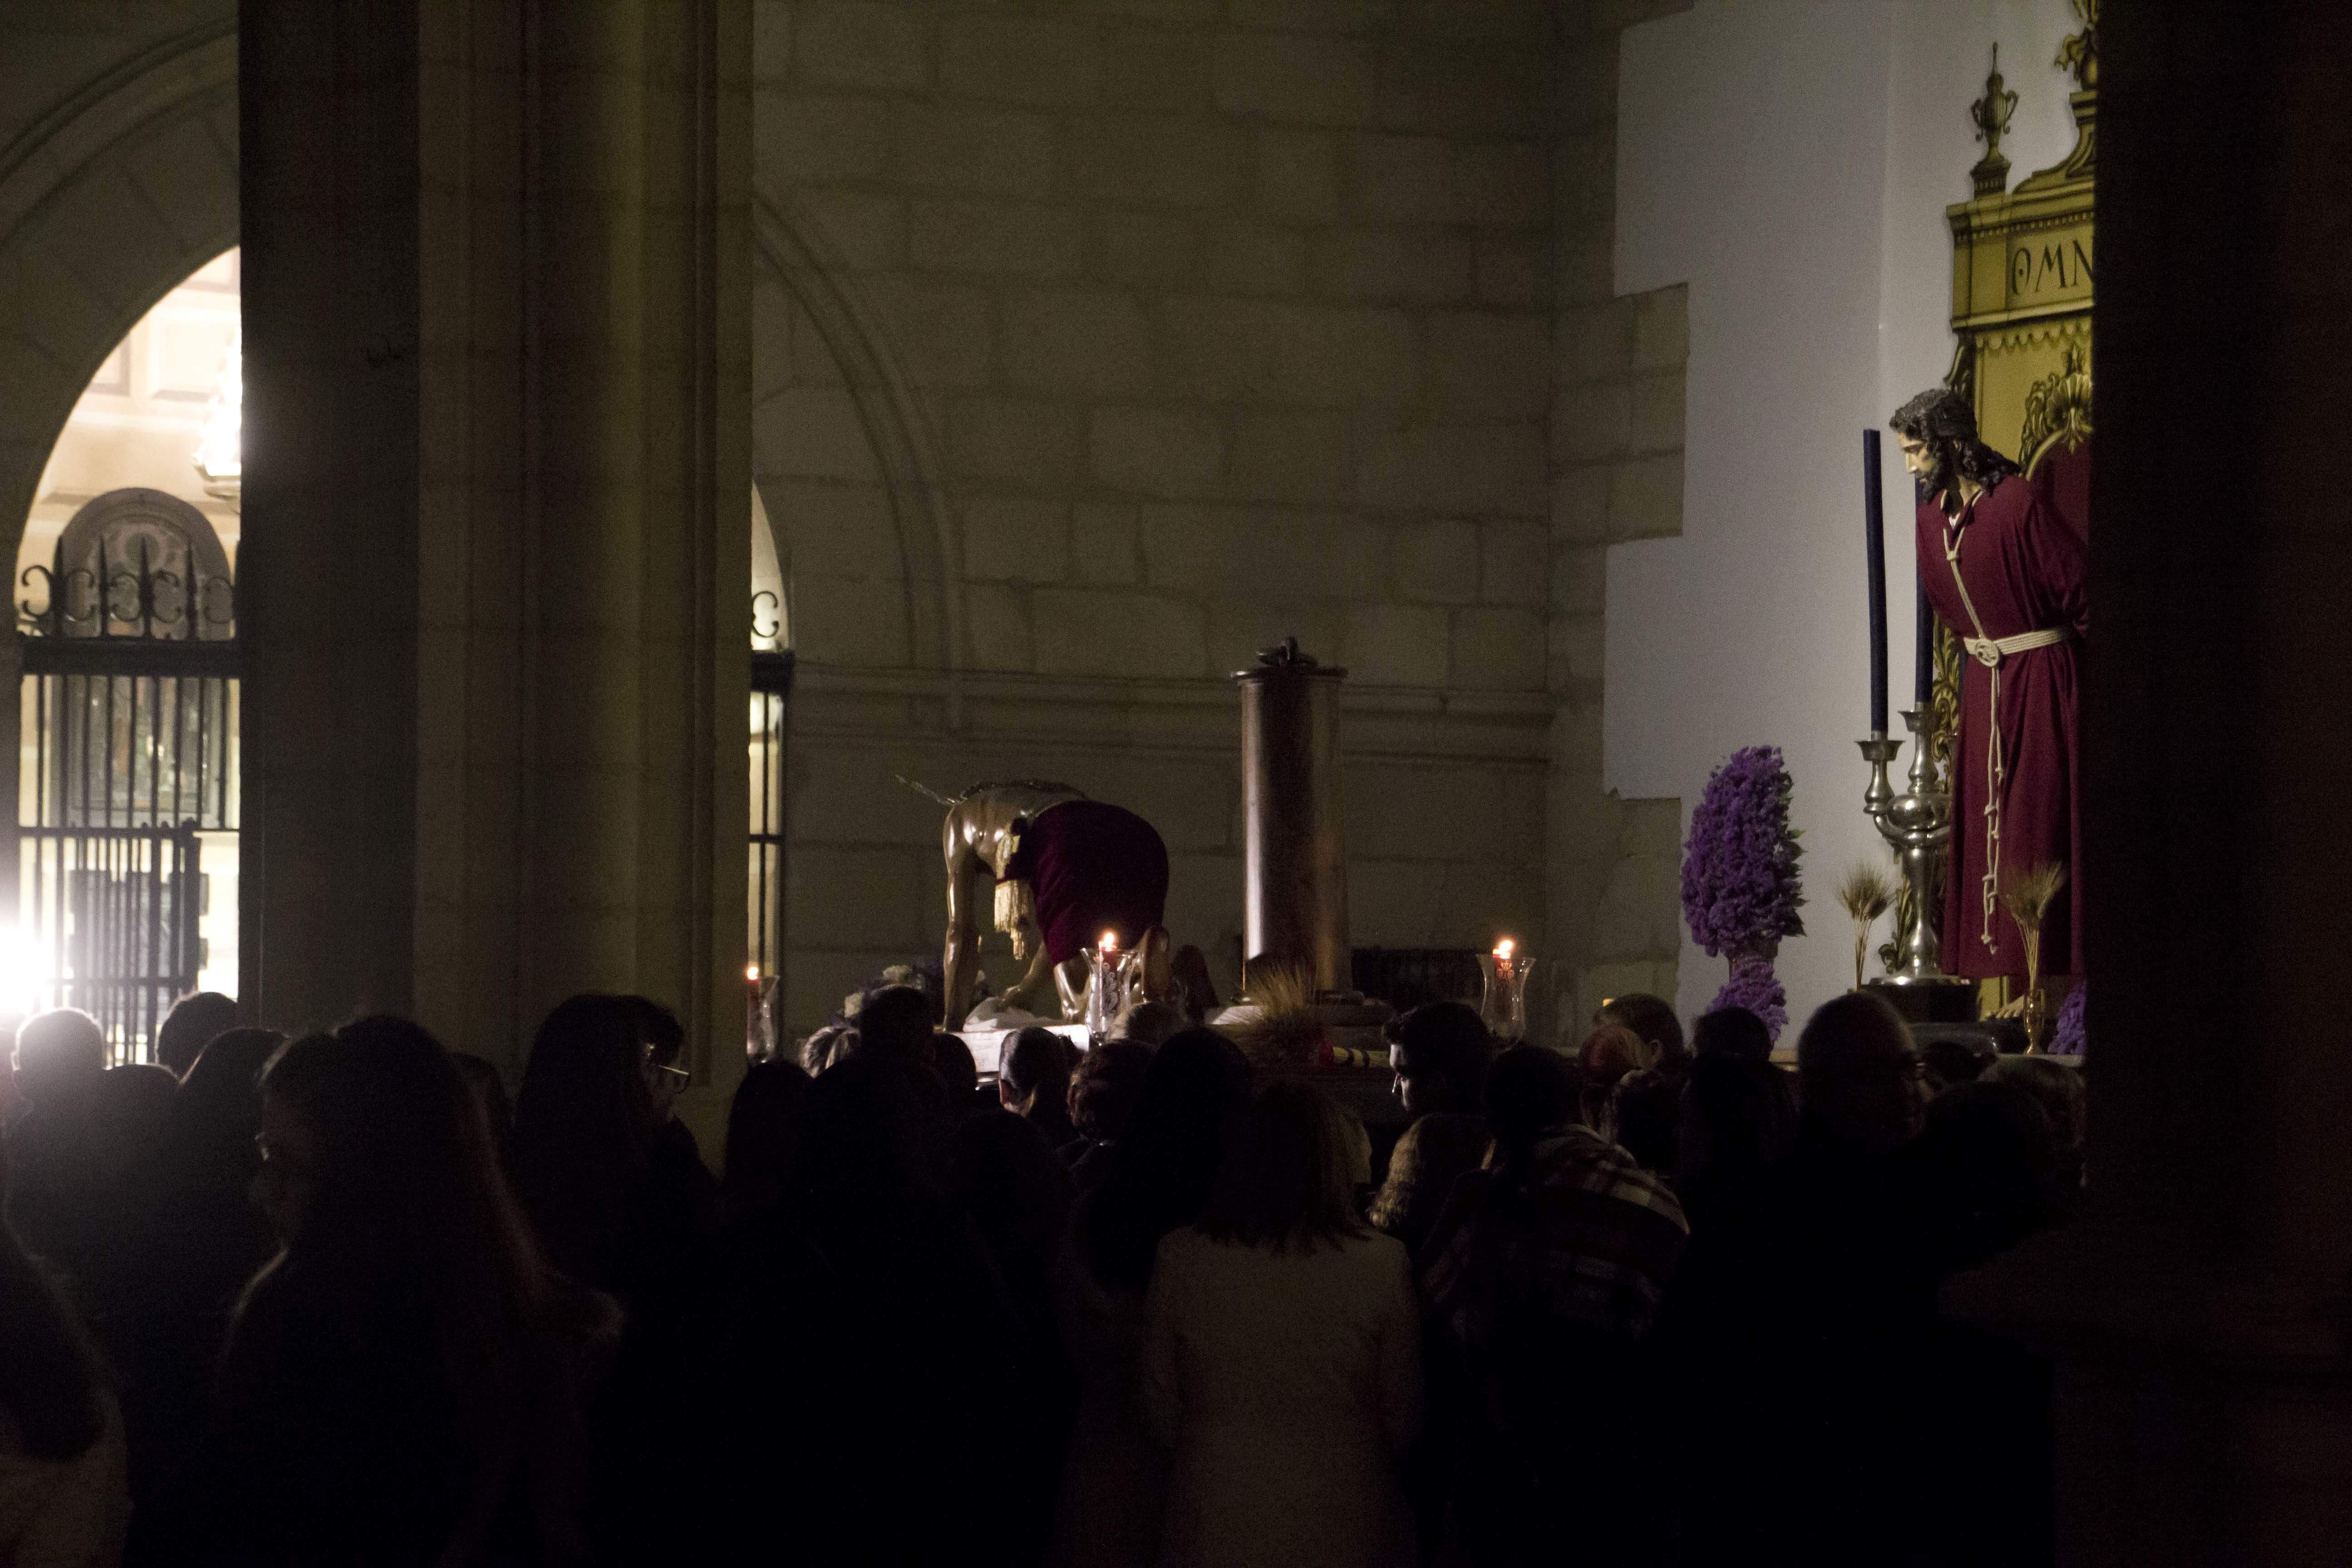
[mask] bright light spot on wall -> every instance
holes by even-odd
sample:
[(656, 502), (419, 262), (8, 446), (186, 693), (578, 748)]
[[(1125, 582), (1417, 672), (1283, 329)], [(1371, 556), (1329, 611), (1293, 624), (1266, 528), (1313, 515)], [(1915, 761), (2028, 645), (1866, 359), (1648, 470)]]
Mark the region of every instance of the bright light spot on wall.
[(193, 461), (207, 495), (235, 501), (241, 489), (241, 327), (228, 346), (216, 388), (209, 403), (206, 422)]
[(14, 923), (0, 927), (0, 1014), (22, 1017), (42, 1009), (48, 975), (44, 952), (29, 933)]

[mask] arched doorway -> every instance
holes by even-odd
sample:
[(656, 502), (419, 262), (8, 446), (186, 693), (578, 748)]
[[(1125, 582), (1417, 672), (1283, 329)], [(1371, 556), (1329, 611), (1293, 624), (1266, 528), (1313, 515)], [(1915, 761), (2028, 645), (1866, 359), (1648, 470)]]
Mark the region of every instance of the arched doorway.
[(237, 540), (237, 254), (232, 249), (199, 268), (135, 323), (82, 393), (48, 457), (26, 523), (16, 569), (19, 737), (16, 752), (16, 967), (20, 1006), (76, 1005), (99, 1017), (117, 1060), (146, 1060), (163, 1015), (188, 990), (236, 991), (237, 665), (233, 554)]
[(775, 533), (756, 486), (751, 494), (751, 637), (749, 728), (749, 819), (747, 826), (747, 982), (751, 989), (747, 1050), (763, 1057), (776, 1046), (775, 1000), (785, 960), (784, 912), (789, 781), (786, 765), (789, 708), (793, 672), (789, 596)]

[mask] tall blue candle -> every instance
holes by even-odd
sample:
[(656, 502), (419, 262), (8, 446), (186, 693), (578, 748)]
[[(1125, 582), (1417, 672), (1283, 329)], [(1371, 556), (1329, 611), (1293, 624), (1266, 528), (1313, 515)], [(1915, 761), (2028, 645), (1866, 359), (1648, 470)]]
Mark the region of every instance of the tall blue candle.
[(1887, 731), (1888, 698), (1888, 644), (1884, 515), (1880, 469), (1880, 432), (1874, 427), (1864, 431), (1864, 475), (1865, 514), (1865, 540), (1870, 649), (1870, 733), (1883, 736)]
[(1924, 713), (1933, 695), (1935, 647), (1937, 623), (1931, 602), (1923, 584), (1917, 593), (1915, 694), (1916, 707)]

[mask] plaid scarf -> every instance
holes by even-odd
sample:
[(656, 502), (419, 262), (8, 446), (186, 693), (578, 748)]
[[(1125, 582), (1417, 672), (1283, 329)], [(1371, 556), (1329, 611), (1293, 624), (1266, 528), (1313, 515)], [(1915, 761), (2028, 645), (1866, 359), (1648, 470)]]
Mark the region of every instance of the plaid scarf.
[(1662, 1178), (1639, 1167), (1629, 1153), (1580, 1125), (1570, 1124), (1539, 1141), (1526, 1173), (1515, 1177), (1486, 1170), (1464, 1180), (1481, 1183), (1454, 1230), (1423, 1275), (1432, 1310), (1475, 1358), (1502, 1349), (1526, 1332), (1547, 1336), (1562, 1329), (1627, 1343), (1645, 1336), (1657, 1312), (1660, 1297), (1687, 1240), (1687, 1223), (1675, 1194)]

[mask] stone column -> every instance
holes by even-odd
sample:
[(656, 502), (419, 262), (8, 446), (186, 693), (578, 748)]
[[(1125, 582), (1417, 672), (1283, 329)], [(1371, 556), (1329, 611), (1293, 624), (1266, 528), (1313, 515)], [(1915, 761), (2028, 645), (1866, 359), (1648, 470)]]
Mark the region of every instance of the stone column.
[(2352, 1540), (2352, 1375), (2341, 1333), (2352, 1239), (2352, 1064), (2340, 977), (2352, 864), (2342, 781), (2352, 760), (2352, 649), (2345, 611), (2344, 409), (2352, 406), (2352, 217), (2340, 195), (2352, 116), (2340, 85), (2352, 71), (2352, 11), (2332, 0), (2286, 0), (2261, 8), (2139, 0), (2108, 7), (2101, 31), (2096, 431), (2085, 764), (2091, 932), (2090, 1211), (2083, 1221), (1950, 1288), (1951, 1304), (2020, 1332), (2055, 1354), (2061, 1563), (2125, 1565), (2335, 1562)]
[(1248, 974), (1286, 967), (1309, 976), (1318, 995), (1351, 991), (1339, 749), (1339, 687), (1348, 673), (1299, 653), (1294, 639), (1261, 655), (1258, 664), (1234, 676), (1242, 697), (1242, 765), (1244, 824), (1244, 963)]
[(545, 1007), (581, 988), (640, 991), (677, 1007), (697, 1044), (702, 1079), (740, 1070), (748, 663), (750, 7), (746, 0), (377, 0), (365, 5), (246, 0), (240, 19), (247, 405), (242, 626), (247, 640), (243, 988), (257, 1017), (283, 1027), (332, 1020), (361, 1005), (409, 1010), (454, 1045), (516, 1062)]

